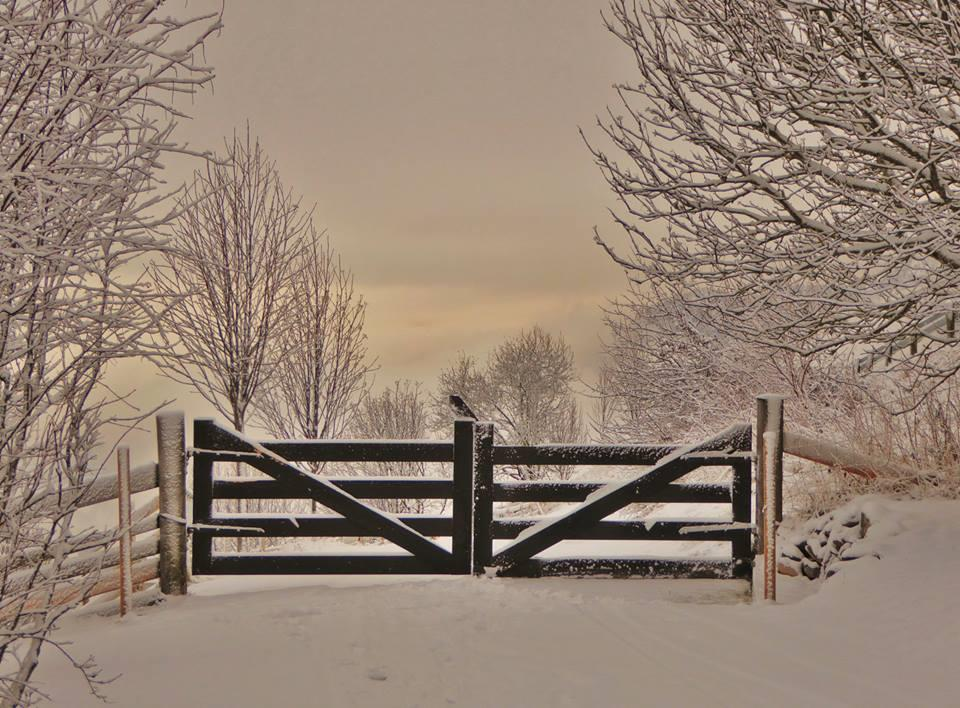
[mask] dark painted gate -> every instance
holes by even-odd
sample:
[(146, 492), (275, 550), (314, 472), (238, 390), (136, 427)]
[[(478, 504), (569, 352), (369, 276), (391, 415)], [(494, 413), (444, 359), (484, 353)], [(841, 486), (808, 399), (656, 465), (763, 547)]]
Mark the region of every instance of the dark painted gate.
[[(506, 576), (587, 575), (750, 578), (753, 567), (750, 426), (737, 426), (703, 443), (684, 447), (632, 445), (559, 445), (517, 446), (495, 445), (493, 425), (464, 419), (455, 422), (453, 441), (252, 441), (210, 420), (194, 421), (193, 573), (198, 574), (341, 573), (461, 574), (491, 572)], [(571, 540), (693, 540), (730, 542), (730, 560), (568, 557), (547, 559), (539, 555), (559, 542)], [(214, 537), (382, 537), (406, 553), (347, 554), (214, 553)], [(636, 477), (614, 484), (562, 481), (493, 481), (496, 465), (608, 465), (648, 467)], [(422, 478), (318, 477), (295, 466), (297, 462), (389, 462), (452, 462), (453, 478)], [(607, 518), (630, 503), (729, 504), (731, 521), (687, 519), (672, 521)], [(244, 514), (214, 513), (215, 499), (313, 499), (337, 515)], [(368, 505), (363, 499), (450, 499), (451, 515), (391, 515)], [(556, 518), (501, 518), (494, 513), (496, 502), (582, 502)], [(267, 475), (269, 479), (213, 479), (213, 462), (242, 462)], [(730, 467), (729, 484), (682, 483), (682, 477), (701, 467)], [(449, 549), (433, 540), (438, 538), (450, 538)], [(495, 541), (513, 541), (495, 550)]]

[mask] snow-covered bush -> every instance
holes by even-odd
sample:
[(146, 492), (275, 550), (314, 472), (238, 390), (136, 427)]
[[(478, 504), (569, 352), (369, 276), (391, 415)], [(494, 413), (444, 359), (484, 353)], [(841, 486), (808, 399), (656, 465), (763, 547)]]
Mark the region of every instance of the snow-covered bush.
[[(449, 395), (460, 395), (480, 419), (494, 423), (498, 444), (521, 445), (583, 442), (585, 434), (580, 407), (573, 389), (577, 376), (573, 351), (561, 335), (553, 335), (536, 326), (507, 339), (492, 350), (484, 364), (463, 353), (439, 375), (438, 392), (433, 404), (435, 428), (449, 428), (452, 417), (448, 401)], [(570, 474), (570, 467), (558, 466), (504, 465), (497, 468), (497, 473), (520, 479), (564, 478)]]

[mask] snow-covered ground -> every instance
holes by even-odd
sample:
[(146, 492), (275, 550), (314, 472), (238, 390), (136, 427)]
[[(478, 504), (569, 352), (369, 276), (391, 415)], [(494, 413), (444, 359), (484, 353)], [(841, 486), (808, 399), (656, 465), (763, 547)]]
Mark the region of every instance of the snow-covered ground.
[[(75, 653), (95, 655), (107, 673), (122, 674), (105, 690), (116, 706), (211, 706), (960, 706), (960, 684), (954, 671), (960, 651), (960, 502), (869, 502), (874, 521), (868, 536), (870, 555), (844, 564), (839, 574), (822, 583), (781, 577), (781, 604), (744, 603), (743, 585), (734, 581), (682, 581), (454, 578), (213, 578), (191, 586), (191, 596), (140, 609), (126, 619), (98, 616), (87, 607), (65, 621), (58, 638), (72, 640)], [(42, 663), (37, 680), (58, 706), (100, 706), (65, 661), (50, 651)]]

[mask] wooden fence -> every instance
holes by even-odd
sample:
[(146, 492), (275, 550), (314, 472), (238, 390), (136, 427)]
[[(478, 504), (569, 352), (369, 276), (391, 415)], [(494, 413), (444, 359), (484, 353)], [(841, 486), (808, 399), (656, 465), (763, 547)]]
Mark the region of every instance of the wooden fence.
[[(158, 462), (149, 462), (130, 469), (130, 449), (124, 445), (117, 449), (116, 474), (102, 476), (92, 483), (76, 490), (67, 490), (68, 499), (77, 510), (116, 500), (118, 509), (117, 529), (90, 533), (75, 539), (71, 554), (55, 568), (54, 561), (43, 562), (40, 567), (40, 575), (48, 575), (55, 571), (58, 582), (51, 599), (44, 593), (27, 600), (22, 609), (30, 609), (37, 603), (65, 604), (74, 600), (111, 592), (119, 592), (121, 616), (128, 611), (134, 586), (156, 579), (160, 579), (161, 591), (167, 594), (184, 594), (186, 590), (186, 531), (184, 518), (184, 480), (185, 470), (184, 419), (181, 413), (167, 413), (156, 416), (158, 443)], [(28, 591), (37, 575), (37, 568), (28, 568), (10, 575), (4, 588), (9, 593)], [(136, 509), (132, 508), (131, 495), (159, 488), (159, 494)], [(27, 548), (22, 557), (27, 564), (43, 560), (44, 549), (38, 547), (33, 553)], [(83, 577), (95, 572), (97, 578), (92, 585)]]
[[(121, 614), (128, 610), (133, 586), (158, 578), (163, 594), (187, 593), (187, 529), (193, 533), (192, 565), (194, 574), (301, 573), (483, 573), (492, 568), (501, 576), (582, 575), (752, 578), (755, 554), (762, 554), (763, 597), (776, 599), (776, 534), (783, 507), (783, 455), (790, 454), (865, 477), (910, 473), (904, 466), (858, 454), (783, 428), (783, 397), (759, 396), (753, 448), (750, 426), (740, 426), (698, 446), (628, 445), (495, 445), (492, 424), (457, 419), (452, 441), (251, 441), (206, 419), (194, 421), (193, 520), (186, 521), (186, 458), (184, 418), (179, 412), (157, 415), (158, 460), (130, 469), (128, 447), (117, 450), (117, 472), (74, 492), (77, 509), (117, 499), (118, 529), (88, 534), (60, 566), (54, 602), (65, 603), (80, 597), (119, 591)], [(692, 540), (730, 542), (731, 561), (691, 561), (687, 559), (539, 558), (536, 551), (564, 540), (675, 541)], [(385, 537), (409, 554), (214, 554), (214, 537), (342, 537)], [(494, 470), (497, 465), (612, 465), (650, 468), (620, 484), (578, 481), (495, 481)], [(298, 461), (452, 463), (453, 478), (395, 477), (318, 478), (289, 463)], [(632, 503), (730, 504), (732, 523), (691, 519), (675, 520), (609, 519), (611, 512)], [(311, 499), (340, 515), (245, 515), (213, 514), (216, 499)], [(385, 514), (360, 500), (448, 500), (452, 505), (451, 515)], [(495, 504), (504, 502), (577, 504), (572, 511), (554, 519), (496, 516)], [(213, 479), (214, 462), (245, 462), (267, 474), (271, 479)], [(694, 468), (728, 466), (732, 471), (730, 484), (685, 483), (678, 480)], [(7, 588), (15, 592), (30, 587), (27, 571), (10, 575)], [(158, 488), (159, 496), (134, 509), (131, 495)], [(42, 560), (43, 549), (23, 555), (27, 563)], [(80, 578), (100, 569), (93, 587)], [(449, 551), (431, 540), (449, 538)], [(495, 550), (496, 541), (508, 546)]]

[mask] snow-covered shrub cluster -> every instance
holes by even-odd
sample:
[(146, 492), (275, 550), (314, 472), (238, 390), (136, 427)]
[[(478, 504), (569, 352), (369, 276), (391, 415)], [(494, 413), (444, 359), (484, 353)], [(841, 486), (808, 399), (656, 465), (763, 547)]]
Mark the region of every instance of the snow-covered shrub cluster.
[[(956, 501), (923, 499), (911, 501), (870, 494), (856, 497), (832, 511), (815, 517), (797, 526), (782, 529), (780, 533), (778, 567), (781, 574), (817, 579), (830, 578), (852, 564), (885, 558), (900, 541), (894, 538), (911, 532), (941, 517), (946, 522), (956, 517)], [(946, 534), (935, 542), (956, 547), (956, 538)], [(925, 548), (923, 553), (931, 555)]]

